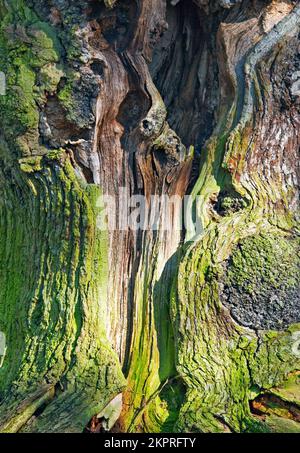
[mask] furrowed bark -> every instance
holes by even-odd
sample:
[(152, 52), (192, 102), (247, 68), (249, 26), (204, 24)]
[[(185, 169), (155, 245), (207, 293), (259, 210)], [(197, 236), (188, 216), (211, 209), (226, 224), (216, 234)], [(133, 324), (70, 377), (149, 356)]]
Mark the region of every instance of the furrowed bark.
[[(299, 282), (299, 171), (300, 75), (299, 60), (300, 6), (294, 1), (168, 1), (160, 0), (78, 1), (0, 0), (0, 68), (6, 75), (6, 95), (0, 97), (1, 140), (0, 145), (0, 232), (0, 329), (7, 337), (7, 349), (0, 372), (0, 429), (4, 432), (82, 432), (96, 414), (109, 429), (137, 432), (299, 431)], [(157, 231), (134, 231), (130, 228), (106, 232), (96, 228), (102, 194), (114, 196), (122, 209), (122, 196), (145, 195), (192, 196), (201, 231), (196, 238), (190, 229), (165, 231), (162, 216)], [(174, 205), (173, 218), (176, 224), (181, 213)]]

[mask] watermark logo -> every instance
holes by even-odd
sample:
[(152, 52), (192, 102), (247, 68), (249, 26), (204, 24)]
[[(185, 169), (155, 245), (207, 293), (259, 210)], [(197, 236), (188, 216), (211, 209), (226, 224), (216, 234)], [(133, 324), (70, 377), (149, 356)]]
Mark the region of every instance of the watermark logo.
[(133, 231), (153, 231), (176, 232), (184, 230), (189, 232), (189, 237), (196, 237), (203, 232), (202, 225), (197, 214), (197, 206), (200, 201), (200, 197), (195, 197), (187, 196), (181, 197), (177, 195), (170, 196), (166, 195), (153, 195), (148, 198), (140, 194), (134, 195), (130, 195), (127, 188), (124, 187), (119, 189), (119, 195), (116, 197), (109, 195), (100, 196), (97, 201), (97, 207), (98, 211), (97, 220), (97, 229), (104, 231), (124, 231), (129, 229)]
[(6, 352), (6, 337), (4, 333), (5, 332), (0, 332), (0, 368), (1, 368), (3, 363)]
[(292, 352), (295, 356), (300, 358), (300, 331), (296, 331), (298, 332), (294, 332), (292, 336), (293, 343), (292, 344)]
[(280, 309), (283, 309), (285, 304), (284, 301), (285, 300), (280, 299), (278, 295), (272, 295), (269, 302), (270, 302), (270, 309), (272, 314), (272, 311), (274, 306)]
[(5, 74), (1, 71), (0, 72), (0, 96), (4, 96), (6, 93), (6, 78)]

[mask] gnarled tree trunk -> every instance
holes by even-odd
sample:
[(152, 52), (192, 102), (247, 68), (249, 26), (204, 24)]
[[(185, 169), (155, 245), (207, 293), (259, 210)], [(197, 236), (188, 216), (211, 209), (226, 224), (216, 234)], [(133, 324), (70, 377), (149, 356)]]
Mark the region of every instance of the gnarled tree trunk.
[[(300, 64), (300, 7), (297, 1), (283, 0), (117, 0), (0, 0), (0, 69), (6, 75), (6, 93), (0, 97), (0, 232), (0, 330), (5, 333), (7, 346), (0, 372), (0, 427), (3, 432), (82, 432), (95, 414), (116, 430), (138, 432), (300, 431), (299, 352), (300, 329), (299, 298), (300, 243), (299, 236)], [(155, 231), (128, 228), (105, 231), (98, 228), (99, 200), (104, 193), (117, 199), (116, 212), (124, 208), (122, 200), (133, 195), (190, 197), (200, 231), (164, 229), (162, 216)], [(181, 214), (175, 205), (172, 214), (174, 226)]]

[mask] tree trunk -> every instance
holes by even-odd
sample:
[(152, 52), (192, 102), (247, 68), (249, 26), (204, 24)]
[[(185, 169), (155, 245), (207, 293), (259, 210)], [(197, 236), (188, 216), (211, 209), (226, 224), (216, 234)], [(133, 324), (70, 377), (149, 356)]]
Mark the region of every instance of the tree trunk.
[[(82, 432), (96, 414), (105, 428), (125, 432), (211, 432), (300, 431), (300, 388), (299, 384), (300, 300), (299, 158), (300, 142), (300, 7), (297, 1), (281, 0), (77, 0), (0, 0), (0, 69), (6, 76), (6, 93), (0, 97), (0, 189), (0, 330), (6, 335), (6, 348), (0, 363), (0, 428), (2, 432)], [(134, 195), (189, 197), (198, 230), (174, 228), (181, 212), (175, 204), (172, 209), (172, 228), (166, 229), (161, 211), (156, 230), (135, 230), (129, 226), (105, 230), (98, 225), (103, 194), (117, 200), (116, 213), (124, 209), (123, 200)]]

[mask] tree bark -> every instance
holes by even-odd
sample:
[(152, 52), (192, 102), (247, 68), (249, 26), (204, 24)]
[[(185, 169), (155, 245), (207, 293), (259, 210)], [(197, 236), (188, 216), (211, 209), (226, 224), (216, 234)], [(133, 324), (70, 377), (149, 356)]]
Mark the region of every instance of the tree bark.
[[(0, 232), (0, 330), (6, 334), (7, 348), (0, 371), (0, 431), (5, 432), (82, 432), (96, 414), (105, 427), (124, 432), (273, 432), (300, 431), (299, 343), (300, 339), (300, 255), (299, 224), (300, 74), (299, 59), (300, 7), (297, 1), (237, 0), (77, 0), (0, 0), (0, 69), (6, 75), (6, 93), (0, 97)], [(103, 231), (98, 228), (99, 199), (106, 194), (118, 199), (117, 212), (123, 209), (121, 191), (124, 196), (191, 196), (193, 211), (201, 228), (196, 237), (191, 230), (165, 230), (161, 213), (156, 231), (135, 231), (130, 228)], [(180, 214), (175, 206), (172, 215), (174, 226)]]

